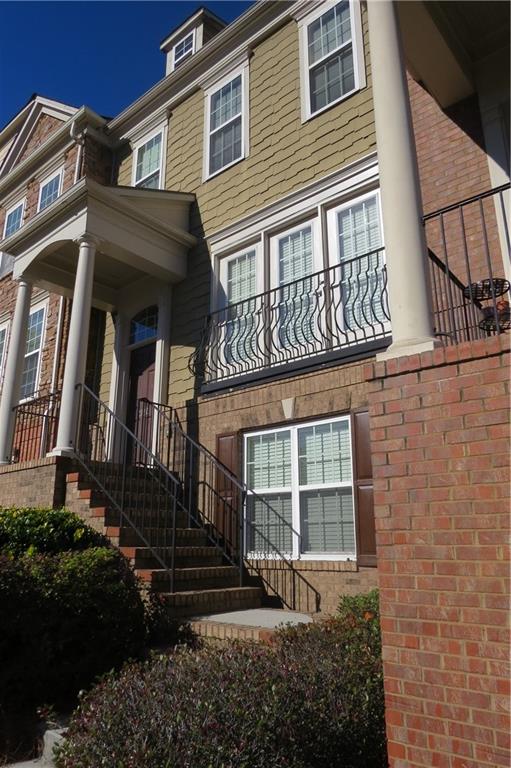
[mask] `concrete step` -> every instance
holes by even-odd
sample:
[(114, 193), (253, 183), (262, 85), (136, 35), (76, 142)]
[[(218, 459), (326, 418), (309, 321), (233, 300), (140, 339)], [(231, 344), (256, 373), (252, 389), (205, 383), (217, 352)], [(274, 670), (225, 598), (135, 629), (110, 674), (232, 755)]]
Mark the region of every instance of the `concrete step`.
[[(180, 592), (216, 589), (223, 587), (235, 587), (239, 585), (239, 572), (237, 568), (229, 565), (222, 565), (213, 567), (187, 567), (175, 569), (175, 591)], [(136, 575), (158, 592), (168, 590), (170, 576), (169, 571), (162, 569), (136, 569)]]
[(313, 621), (312, 617), (307, 614), (286, 610), (255, 608), (255, 609), (235, 611), (217, 614), (209, 614), (192, 618), (190, 624), (194, 632), (208, 641), (217, 642), (232, 640), (248, 640), (264, 642), (270, 642), (277, 627), (282, 625), (308, 623)]
[(204, 590), (194, 590), (171, 593), (161, 593), (161, 597), (172, 616), (178, 617), (189, 616), (196, 616), (201, 614), (239, 610), (259, 607), (262, 599), (262, 589), (255, 587), (233, 587), (229, 588)]

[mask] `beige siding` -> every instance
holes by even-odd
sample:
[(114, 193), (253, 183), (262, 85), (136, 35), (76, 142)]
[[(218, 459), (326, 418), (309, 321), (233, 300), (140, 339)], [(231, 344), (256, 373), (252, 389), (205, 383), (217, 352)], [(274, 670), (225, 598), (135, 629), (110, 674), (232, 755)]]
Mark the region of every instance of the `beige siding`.
[(115, 329), (111, 314), (107, 313), (106, 317), (104, 346), (101, 373), (101, 379), (99, 396), (102, 401), (108, 403), (110, 395), (110, 385), (112, 373), (114, 346)]
[[(295, 22), (289, 22), (255, 48), (250, 63), (249, 83), (250, 127), (250, 150), (247, 158), (209, 181), (202, 183), (204, 131), (204, 92), (199, 90), (174, 109), (169, 121), (166, 178), (166, 189), (193, 192), (197, 195), (197, 205), (191, 213), (191, 230), (200, 240), (215, 231), (374, 150), (375, 142), (367, 35), (366, 13), (364, 8), (363, 18), (368, 86), (347, 100), (305, 123), (301, 122), (298, 30)], [(210, 258), (203, 240), (189, 255), (188, 276), (174, 292), (169, 395), (169, 401), (178, 407), (194, 395), (194, 382), (187, 368), (188, 360), (197, 343), (204, 318), (209, 310), (210, 282)], [(119, 184), (129, 184), (131, 180), (131, 155), (119, 160)]]

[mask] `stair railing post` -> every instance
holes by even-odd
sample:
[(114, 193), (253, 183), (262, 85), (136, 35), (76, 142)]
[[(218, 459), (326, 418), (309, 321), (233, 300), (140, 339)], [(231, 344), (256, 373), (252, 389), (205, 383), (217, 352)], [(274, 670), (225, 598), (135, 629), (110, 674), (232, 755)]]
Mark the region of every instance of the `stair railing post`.
[(175, 590), (175, 566), (176, 544), (176, 494), (175, 489), (172, 496), (172, 523), (171, 546), (171, 561), (170, 584), (170, 591), (172, 594)]
[(242, 587), (244, 579), (243, 574), (244, 552), (245, 547), (244, 540), (244, 532), (245, 528), (244, 523), (244, 514), (246, 495), (246, 491), (239, 486), (238, 491), (239, 499), (241, 503), (237, 505), (238, 507), (239, 529), (239, 559), (240, 587)]

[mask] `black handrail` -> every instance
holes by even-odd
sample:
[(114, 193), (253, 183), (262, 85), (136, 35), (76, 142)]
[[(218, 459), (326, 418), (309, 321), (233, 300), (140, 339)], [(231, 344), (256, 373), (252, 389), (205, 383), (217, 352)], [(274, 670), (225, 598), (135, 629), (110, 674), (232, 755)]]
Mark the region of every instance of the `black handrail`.
[[(178, 527), (197, 527), (203, 529), (208, 538), (230, 564), (238, 569), (241, 586), (243, 578), (243, 558), (225, 546), (223, 538), (210, 524), (197, 516), (194, 511), (184, 506), (182, 484), (172, 471), (161, 463), (158, 457), (85, 385), (77, 385), (80, 392), (80, 417), (78, 421), (76, 444), (76, 458), (106, 498), (118, 516), (119, 527), (125, 525), (132, 529), (143, 546), (147, 547), (168, 576), (170, 593), (175, 591), (176, 531)], [(170, 563), (159, 554), (162, 546), (170, 550)]]
[[(294, 568), (293, 561), (289, 559), (289, 546), (300, 545), (300, 533), (262, 497), (237, 478), (212, 452), (185, 432), (175, 410), (166, 408), (160, 415), (161, 423), (166, 422), (167, 428), (160, 431), (161, 438), (168, 444), (157, 446), (157, 454), (169, 456), (169, 468), (183, 487), (183, 505), (223, 534), (225, 545), (240, 551), (242, 560), (249, 571), (256, 570), (268, 588), (276, 593), (284, 605), (292, 609), (300, 608), (300, 596), (304, 596), (304, 604), (313, 611), (319, 610), (320, 593)], [(253, 509), (258, 505), (260, 523), (248, 514), (249, 506)], [(280, 587), (275, 581), (279, 574), (287, 575), (288, 583)], [(257, 551), (250, 547), (257, 542)], [(264, 567), (255, 563), (264, 563)]]

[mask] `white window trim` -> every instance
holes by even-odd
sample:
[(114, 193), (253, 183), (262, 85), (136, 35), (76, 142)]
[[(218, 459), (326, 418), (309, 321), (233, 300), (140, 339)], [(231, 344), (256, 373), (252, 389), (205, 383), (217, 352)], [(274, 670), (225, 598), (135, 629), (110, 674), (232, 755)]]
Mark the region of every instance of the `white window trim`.
[[(38, 362), (36, 374), (34, 390), (33, 394), (25, 398), (20, 399), (19, 403), (29, 402), (32, 400), (36, 399), (39, 388), (42, 365), (42, 355), (46, 339), (46, 330), (48, 310), (48, 299), (45, 299), (33, 305), (30, 309), (28, 318), (42, 309), (44, 310), (42, 327), (41, 340), (38, 353)], [(23, 362), (22, 366), (24, 367), (26, 357), (26, 353), (24, 351), (23, 358)], [(34, 355), (33, 351), (30, 355)]]
[[(179, 64), (179, 63), (188, 58), (194, 54), (196, 50), (196, 29), (194, 28), (189, 32), (181, 37), (174, 45), (172, 49), (172, 71), (174, 71)], [(190, 35), (192, 38), (192, 47), (191, 52), (181, 57), (176, 61), (176, 50), (177, 46), (184, 42)]]
[(302, 123), (308, 121), (326, 110), (348, 98), (366, 86), (365, 61), (361, 17), (360, 0), (349, 0), (352, 35), (352, 43), (354, 70), (354, 78), (355, 84), (353, 89), (313, 113), (311, 109), (308, 51), (308, 26), (333, 7), (339, 4), (339, 0), (330, 0), (322, 4), (307, 16), (300, 19), (298, 23), (299, 33), (299, 44), (301, 92), (301, 115)]
[(9, 342), (10, 320), (5, 320), (7, 321), (0, 322), (0, 333), (5, 330), (5, 337), (4, 346), (2, 352), (0, 355), (0, 392), (2, 391), (3, 385), (3, 381), (5, 366), (7, 359), (7, 355)]
[[(243, 66), (233, 70), (210, 86), (205, 90), (204, 129), (203, 172), (203, 182), (215, 177), (229, 168), (245, 159), (249, 154), (249, 66), (248, 59)], [(241, 155), (237, 158), (211, 174), (209, 171), (210, 163), (210, 127), (211, 97), (225, 85), (235, 79), (241, 74), (242, 92), (241, 129)]]
[(23, 221), (25, 213), (26, 203), (26, 196), (21, 200), (17, 200), (19, 201), (6, 210), (3, 233), (3, 237), (5, 240), (7, 228), (7, 223), (9, 215), (14, 212), (17, 208), (22, 207), (21, 220), (19, 230), (23, 225), (24, 221)]
[(161, 124), (149, 133), (146, 134), (133, 145), (132, 152), (132, 178), (131, 183), (132, 187), (144, 189), (141, 184), (144, 180), (155, 173), (154, 171), (137, 181), (136, 176), (138, 150), (159, 134), (162, 136), (161, 143), (161, 147), (159, 173), (159, 184), (157, 189), (165, 189), (165, 175), (167, 144), (167, 124)]
[[(41, 204), (42, 192), (43, 188), (55, 178), (59, 176), (59, 182), (57, 198), (62, 194), (63, 179), (64, 173), (64, 166), (61, 166), (58, 170), (53, 172), (41, 180), (39, 187), (38, 201), (37, 212), (39, 213), (41, 210)], [(55, 201), (46, 206), (44, 210), (55, 202)]]
[[(247, 476), (246, 470), (247, 444), (249, 438), (261, 435), (287, 431), (291, 432), (291, 485), (279, 488), (259, 489), (251, 489), (255, 494), (260, 495), (271, 493), (291, 493), (292, 505), (292, 519), (291, 523), (293, 530), (301, 534), (300, 525), (300, 492), (312, 486), (299, 486), (298, 435), (298, 429), (329, 423), (348, 422), (350, 453), (351, 482), (343, 481), (337, 483), (315, 484), (313, 489), (346, 488), (351, 488), (353, 496), (354, 536), (355, 546), (353, 552), (339, 553), (320, 553), (308, 554), (300, 553), (298, 537), (293, 534), (293, 548), (291, 553), (281, 553), (293, 560), (310, 561), (331, 561), (344, 562), (357, 560), (357, 518), (352, 438), (352, 425), (350, 415), (345, 415), (295, 423), (279, 427), (262, 429), (245, 433), (243, 437), (243, 478), (246, 483)], [(246, 553), (247, 559), (262, 559), (258, 553), (251, 553)], [(276, 559), (271, 554), (267, 559)]]

